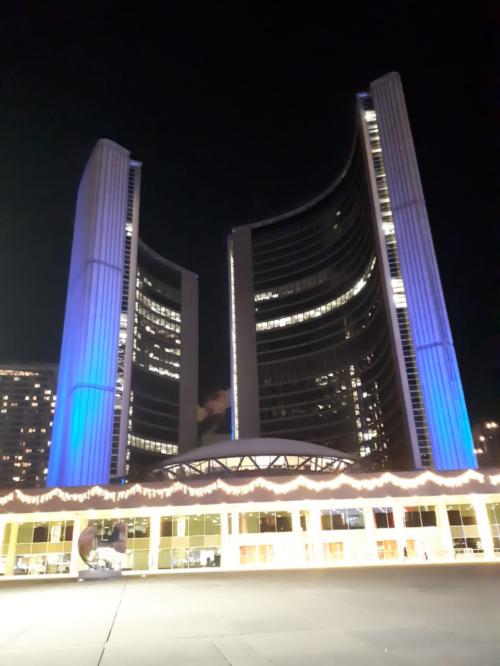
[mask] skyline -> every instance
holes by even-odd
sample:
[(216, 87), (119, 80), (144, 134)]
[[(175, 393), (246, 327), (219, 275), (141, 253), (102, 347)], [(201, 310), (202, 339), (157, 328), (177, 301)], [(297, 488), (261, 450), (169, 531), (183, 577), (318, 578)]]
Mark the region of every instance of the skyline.
[[(232, 227), (283, 212), (319, 193), (338, 173), (349, 149), (351, 99), (372, 79), (393, 69), (400, 71), (404, 84), (452, 331), (471, 421), (495, 417), (496, 387), (494, 360), (497, 340), (494, 303), (490, 286), (496, 284), (493, 201), (493, 158), (487, 140), (489, 118), (488, 73), (459, 51), (459, 38), (450, 53), (437, 40), (442, 23), (433, 26), (422, 61), (411, 55), (411, 39), (405, 52), (382, 48), (376, 63), (368, 60), (372, 42), (339, 72), (334, 70), (335, 58), (353, 35), (335, 41), (322, 30), (308, 22), (302, 47), (287, 53), (287, 61), (265, 33), (261, 53), (244, 53), (246, 41), (236, 50), (234, 63), (216, 51), (204, 62), (205, 42), (172, 35), (163, 59), (170, 64), (161, 83), (155, 81), (162, 68), (151, 60), (160, 42), (139, 50), (138, 63), (127, 56), (119, 69), (112, 46), (121, 43), (118, 33), (111, 36), (111, 46), (103, 44), (98, 33), (93, 54), (83, 43), (85, 23), (70, 38), (61, 36), (37, 53), (36, 39), (32, 51), (4, 63), (6, 119), (2, 131), (5, 149), (1, 175), (7, 186), (0, 214), (10, 224), (2, 226), (1, 309), (10, 313), (9, 327), (0, 334), (0, 361), (58, 362), (76, 194), (80, 173), (94, 142), (103, 135), (128, 146), (145, 168), (141, 222), (144, 239), (164, 255), (200, 275), (200, 405), (211, 391), (229, 387), (228, 301), (225, 237)], [(278, 35), (278, 43), (287, 46), (299, 32)], [(134, 81), (133, 91), (124, 85), (127, 75)], [(15, 275), (15, 290), (7, 289)]]

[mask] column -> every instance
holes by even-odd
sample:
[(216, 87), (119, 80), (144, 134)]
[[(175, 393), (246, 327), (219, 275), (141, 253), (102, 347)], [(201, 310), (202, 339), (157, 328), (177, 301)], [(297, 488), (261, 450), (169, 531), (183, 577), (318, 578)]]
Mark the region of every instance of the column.
[(159, 511), (153, 511), (150, 516), (150, 534), (149, 557), (148, 562), (150, 571), (158, 571), (161, 528), (161, 517)]
[[(221, 570), (222, 569), (230, 567), (231, 559), (231, 535), (229, 529), (229, 521), (232, 521), (232, 513), (226, 509), (222, 509), (220, 513), (220, 527), (221, 525), (220, 538)], [(231, 532), (232, 530), (232, 524), (231, 526)]]
[(404, 560), (404, 549), (406, 546), (406, 537), (407, 537), (404, 519), (404, 506), (397, 500), (392, 500), (393, 515), (394, 521), (394, 528), (395, 536), (397, 541), (399, 558)]
[(472, 502), (476, 515), (478, 530), (484, 552), (484, 559), (489, 560), (494, 560), (495, 558), (493, 541), (490, 524), (484, 499), (482, 498), (474, 497)]
[(227, 547), (225, 553), (227, 561), (223, 562), (225, 568), (236, 568), (240, 565), (239, 542), (240, 542), (239, 535), (240, 534), (239, 527), (239, 511), (235, 510), (228, 512), (228, 520), (231, 519), (231, 535), (228, 535), (227, 540)]
[(7, 554), (6, 569), (5, 575), (9, 576), (14, 575), (15, 562), (16, 558), (16, 548), (19, 526), (18, 522), (10, 522), (10, 534)]
[(300, 509), (298, 508), (290, 510), (292, 522), (292, 533), (294, 553), (293, 554), (293, 563), (297, 565), (302, 565), (307, 562), (306, 556), (305, 543), (303, 536), (307, 534), (307, 532), (302, 532), (300, 521)]
[(78, 575), (78, 573), (81, 568), (81, 562), (79, 558), (78, 541), (81, 533), (88, 523), (87, 519), (82, 519), (80, 515), (76, 514), (73, 517), (73, 529), (71, 550), (70, 569), (70, 575)]
[(444, 555), (445, 559), (454, 560), (454, 553), (453, 542), (446, 508), (449, 498), (444, 497), (436, 500), (437, 523), (439, 531), (439, 535), (445, 551)]
[(309, 513), (309, 535), (313, 550), (311, 564), (315, 564), (319, 565), (323, 564), (323, 548), (321, 522), (321, 511), (319, 507), (315, 506), (308, 507)]
[(377, 543), (378, 537), (373, 514), (373, 509), (372, 505), (362, 507), (365, 526), (365, 558), (377, 561), (378, 559), (378, 552)]
[[(4, 548), (9, 546), (7, 545), (9, 544), (4, 544), (4, 537), (7, 523), (6, 523), (5, 519), (0, 519), (0, 558), (2, 561), (4, 556), (6, 559), (6, 553), (4, 553)], [(2, 572), (5, 576), (5, 569), (3, 572), (0, 567), (0, 575)]]

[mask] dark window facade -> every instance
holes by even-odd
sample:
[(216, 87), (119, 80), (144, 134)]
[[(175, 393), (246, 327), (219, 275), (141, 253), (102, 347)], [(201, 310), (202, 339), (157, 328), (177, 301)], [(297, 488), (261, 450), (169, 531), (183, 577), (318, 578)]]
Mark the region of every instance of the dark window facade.
[(241, 513), (239, 519), (239, 530), (241, 534), (251, 533), (282, 532), (292, 532), (292, 520), (290, 512), (282, 511), (280, 512), (259, 512)]
[(181, 272), (175, 270), (139, 240), (136, 283), (136, 300), (134, 316), (134, 336), (132, 362), (132, 380), (131, 384), (128, 457), (128, 478), (132, 480), (140, 477), (150, 464), (168, 455), (177, 453), (179, 434), (179, 418), (181, 351), (181, 279)]
[(374, 520), (376, 528), (395, 528), (394, 517), (392, 508), (388, 507), (375, 507), (373, 511)]
[(346, 509), (327, 509), (321, 511), (321, 522), (322, 530), (346, 530), (365, 529), (363, 511), (361, 508), (348, 508)]
[(404, 507), (404, 519), (405, 527), (431, 527), (437, 525), (436, 519), (435, 506), (416, 506), (412, 507)]
[(347, 172), (332, 190), (309, 209), (268, 224), (255, 225), (252, 230), (253, 283), (257, 337), (258, 385), (261, 435), (311, 441), (350, 453), (356, 453), (373, 467), (412, 468), (412, 455), (390, 322), (390, 312), (383, 284), (382, 266), (362, 141), (357, 138)]

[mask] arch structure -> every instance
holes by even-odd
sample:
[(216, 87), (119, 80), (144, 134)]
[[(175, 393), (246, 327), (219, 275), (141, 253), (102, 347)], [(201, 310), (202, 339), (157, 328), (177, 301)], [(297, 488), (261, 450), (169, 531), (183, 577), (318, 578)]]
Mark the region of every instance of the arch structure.
[(399, 74), (392, 73), (372, 83), (369, 92), (358, 94), (356, 131), (350, 156), (342, 173), (329, 188), (313, 200), (288, 213), (234, 229), (228, 238), (233, 437), (275, 437), (310, 441), (358, 456), (374, 467), (402, 469), (421, 468), (456, 469), (476, 467), (470, 427), (444, 301)]

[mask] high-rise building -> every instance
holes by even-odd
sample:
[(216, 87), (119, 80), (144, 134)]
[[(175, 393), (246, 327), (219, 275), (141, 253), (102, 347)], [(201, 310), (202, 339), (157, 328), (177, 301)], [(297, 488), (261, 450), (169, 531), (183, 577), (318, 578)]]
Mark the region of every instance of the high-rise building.
[(197, 443), (197, 430), (196, 414), (197, 406), (198, 340), (198, 283), (196, 275), (161, 257), (139, 240), (138, 247), (131, 384), (129, 410), (129, 421), (127, 477), (132, 479), (141, 477), (158, 458), (177, 454), (180, 449), (190, 448)]
[[(135, 475), (129, 464), (142, 460), (142, 454), (163, 455), (193, 447), (196, 435), (197, 375), (197, 280), (195, 275), (169, 264), (143, 246), (138, 250), (141, 163), (130, 159), (129, 151), (108, 139), (100, 139), (96, 145), (87, 163), (78, 193), (62, 346), (58, 379), (58, 397), (49, 462), (48, 485), (80, 485), (118, 481)], [(163, 407), (168, 405), (170, 420), (167, 428)], [(172, 391), (169, 382), (179, 385)], [(177, 292), (174, 299), (169, 290)]]
[(29, 487), (44, 485), (46, 476), (56, 395), (57, 364), (9, 364), (0, 366), (0, 487), (21, 486)]
[(400, 76), (393, 72), (371, 83), (369, 92), (357, 96), (357, 126), (350, 156), (340, 176), (319, 196), (290, 212), (233, 230), (229, 240), (230, 305), (233, 433), (234, 438), (262, 436), (307, 440), (359, 455), (367, 462), (379, 467), (457, 469), (477, 466), (467, 412), (452, 339), (425, 204)]

